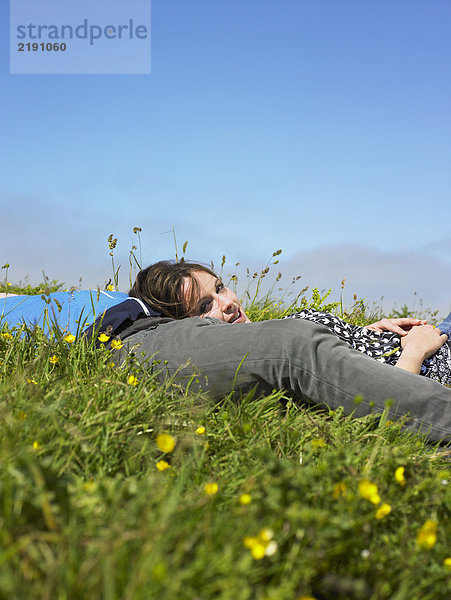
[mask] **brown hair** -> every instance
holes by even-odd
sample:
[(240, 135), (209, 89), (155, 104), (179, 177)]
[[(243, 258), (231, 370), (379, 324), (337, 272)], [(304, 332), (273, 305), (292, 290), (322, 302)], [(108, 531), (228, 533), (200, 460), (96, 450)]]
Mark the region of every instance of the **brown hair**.
[[(134, 284), (129, 292), (129, 296), (139, 298), (164, 315), (177, 319), (181, 319), (191, 316), (193, 307), (200, 293), (200, 289), (197, 280), (192, 274), (196, 271), (203, 271), (214, 277), (218, 277), (211, 269), (201, 264), (183, 261), (179, 262), (169, 261), (160, 261), (140, 271), (137, 276)], [(188, 301), (182, 297), (182, 290), (185, 278), (191, 279), (190, 291)]]

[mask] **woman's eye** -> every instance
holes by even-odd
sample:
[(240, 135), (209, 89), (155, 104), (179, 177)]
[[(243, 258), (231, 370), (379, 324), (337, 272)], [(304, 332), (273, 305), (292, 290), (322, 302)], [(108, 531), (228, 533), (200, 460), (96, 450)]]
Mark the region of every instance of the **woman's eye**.
[(209, 309), (211, 304), (211, 301), (205, 301), (207, 302), (203, 302), (200, 307), (200, 313), (203, 314), (207, 312), (208, 312)]
[(223, 283), (219, 283), (218, 285), (217, 283), (216, 289), (216, 293), (219, 294), (223, 289), (224, 291), (225, 287)]

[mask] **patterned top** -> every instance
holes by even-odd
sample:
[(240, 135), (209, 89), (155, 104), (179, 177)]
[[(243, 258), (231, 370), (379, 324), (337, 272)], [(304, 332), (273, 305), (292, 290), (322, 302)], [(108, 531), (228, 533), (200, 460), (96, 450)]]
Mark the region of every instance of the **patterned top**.
[[(401, 354), (401, 343), (399, 335), (390, 331), (378, 332), (363, 327), (347, 323), (340, 318), (329, 313), (309, 309), (305, 309), (299, 312), (289, 315), (283, 318), (297, 318), (309, 320), (326, 327), (332, 331), (338, 338), (347, 343), (354, 349), (367, 355), (382, 363), (395, 365)], [(420, 374), (446, 385), (451, 385), (451, 342), (447, 341), (434, 355), (423, 362)]]

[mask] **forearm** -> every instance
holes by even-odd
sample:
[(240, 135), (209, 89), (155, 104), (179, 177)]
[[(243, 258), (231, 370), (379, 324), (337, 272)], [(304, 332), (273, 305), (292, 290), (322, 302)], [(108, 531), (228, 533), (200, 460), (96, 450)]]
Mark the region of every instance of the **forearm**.
[(395, 366), (399, 368), (416, 374), (420, 374), (421, 367), (425, 357), (423, 352), (417, 349), (405, 348), (402, 353)]

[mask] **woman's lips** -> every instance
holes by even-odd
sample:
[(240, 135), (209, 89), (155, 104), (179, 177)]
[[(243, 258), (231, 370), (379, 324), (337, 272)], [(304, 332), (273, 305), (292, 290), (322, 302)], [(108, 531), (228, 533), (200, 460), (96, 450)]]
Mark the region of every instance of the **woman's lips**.
[(238, 311), (237, 315), (233, 316), (229, 323), (241, 323), (245, 321), (245, 318), (243, 314), (239, 308)]

